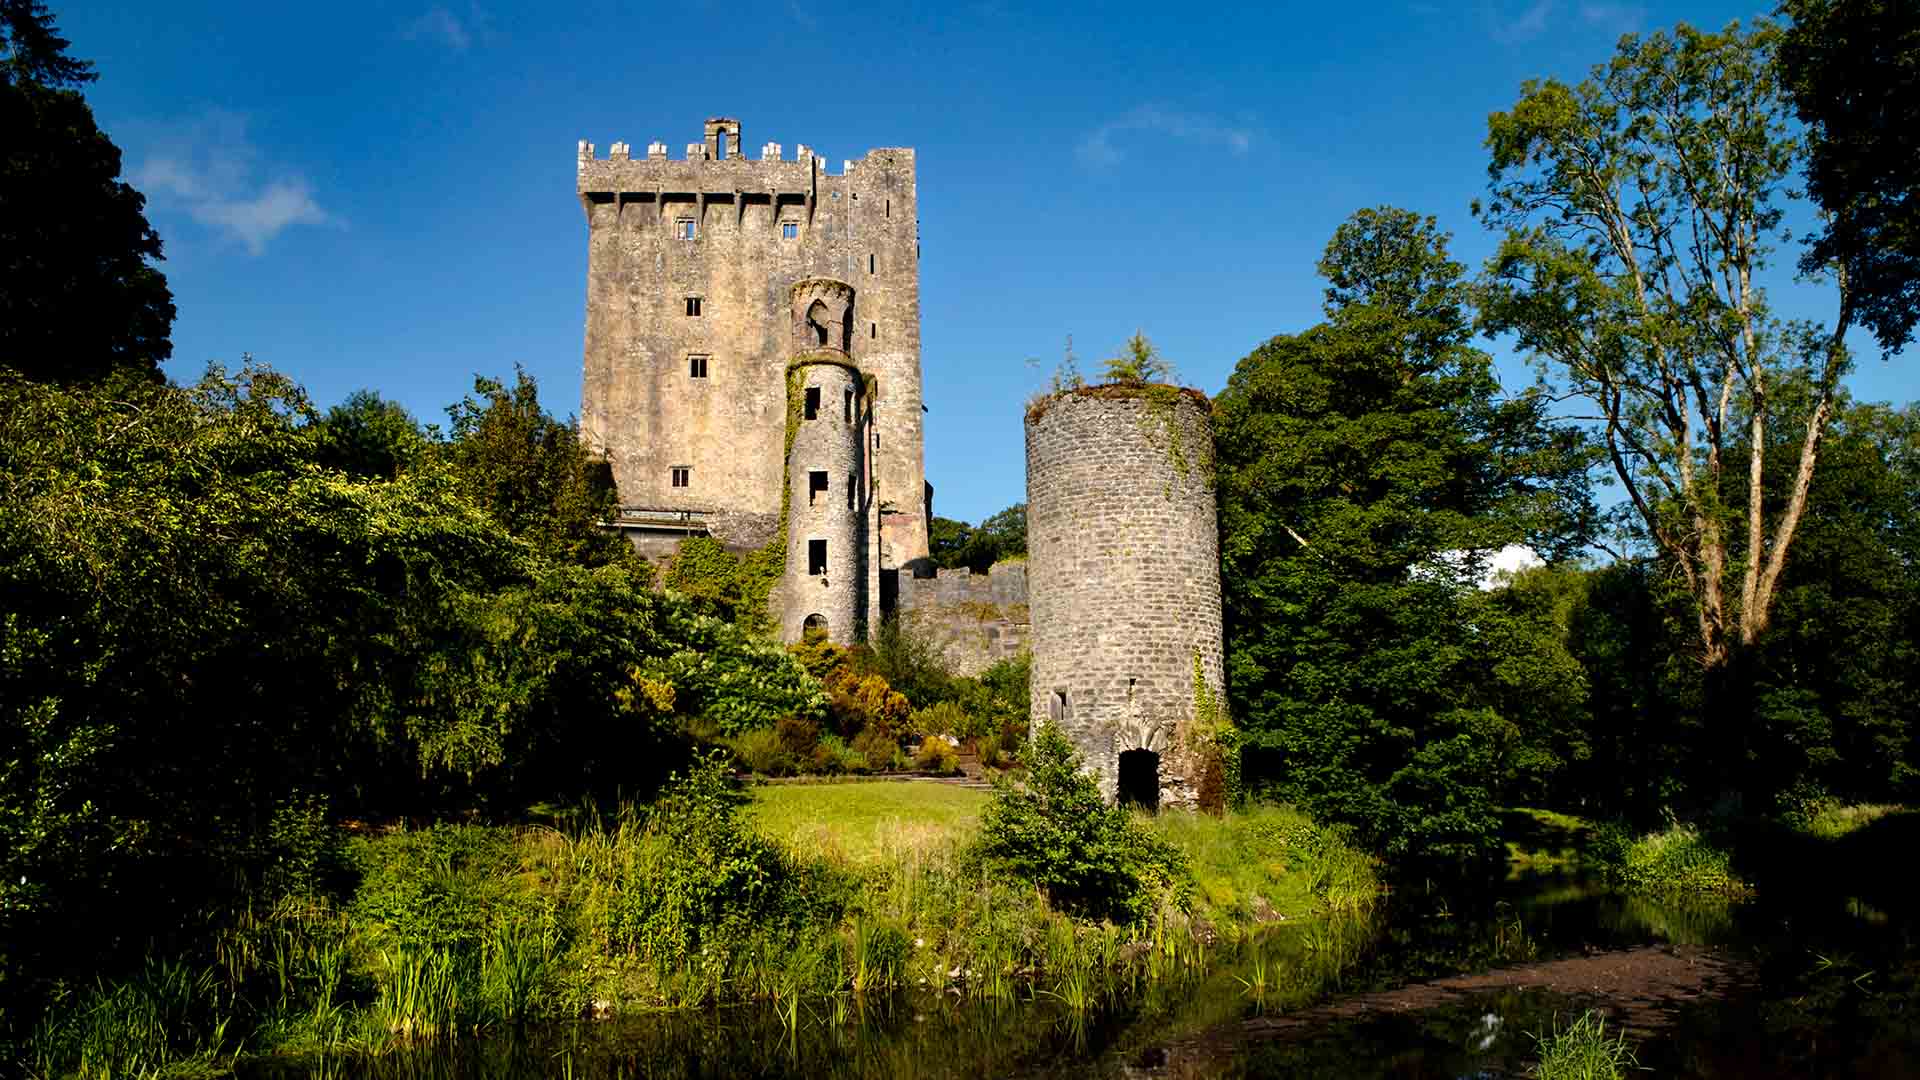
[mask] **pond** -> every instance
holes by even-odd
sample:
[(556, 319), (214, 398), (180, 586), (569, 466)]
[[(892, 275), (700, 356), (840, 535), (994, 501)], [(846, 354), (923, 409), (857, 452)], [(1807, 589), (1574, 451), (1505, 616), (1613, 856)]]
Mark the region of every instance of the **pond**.
[(1519, 1077), (1534, 1058), (1536, 1036), (1568, 1023), (1604, 989), (1649, 1075), (1720, 1080), (1728, 1078), (1920, 1076), (1920, 1000), (1911, 981), (1917, 957), (1913, 924), (1859, 900), (1809, 890), (1777, 902), (1685, 905), (1625, 897), (1577, 876), (1519, 877), (1472, 902), (1402, 894), (1365, 917), (1282, 926), (1208, 964), (1201, 975), (1149, 985), (1093, 988), (1084, 1010), (1051, 995), (994, 1002), (927, 994), (804, 1000), (789, 1017), (767, 1004), (694, 1013), (647, 1014), (495, 1033), (366, 1058), (257, 1061), (240, 1074), (253, 1080), (368, 1077), (384, 1080), (494, 1080), (812, 1076), (845, 1078), (1082, 1077)]

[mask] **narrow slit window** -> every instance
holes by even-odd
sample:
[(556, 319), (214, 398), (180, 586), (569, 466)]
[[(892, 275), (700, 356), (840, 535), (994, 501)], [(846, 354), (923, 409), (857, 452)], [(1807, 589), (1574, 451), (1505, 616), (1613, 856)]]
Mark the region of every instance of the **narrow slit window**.
[(1049, 717), (1056, 722), (1065, 721), (1071, 717), (1070, 703), (1067, 691), (1063, 690), (1054, 690), (1049, 705)]
[(697, 221), (692, 218), (681, 218), (676, 220), (676, 236), (680, 239), (688, 241), (696, 239), (697, 235)]
[(876, 256), (870, 253), (869, 258), (869, 273), (872, 274), (876, 272)]
[(699, 297), (685, 297), (685, 315), (689, 317), (699, 317), (702, 313), (702, 299)]
[(870, 325), (870, 338), (877, 339), (877, 322), (872, 322)]
[(850, 424), (853, 420), (853, 403), (854, 395), (851, 389), (844, 390), (844, 421)]
[(689, 360), (690, 378), (703, 379), (708, 378), (708, 365), (709, 357), (705, 355), (690, 355)]
[(782, 239), (789, 240), (797, 239), (798, 233), (798, 223), (793, 221), (783, 221), (780, 226), (780, 234)]
[(891, 204), (890, 199), (886, 199), (884, 206), (885, 216), (890, 218), (890, 212)]
[(820, 495), (828, 491), (828, 473), (824, 471), (809, 471), (808, 502), (810, 506), (815, 505)]
[(856, 476), (850, 473), (846, 485), (846, 501), (847, 507), (850, 511), (855, 508), (855, 498)]
[(808, 421), (816, 420), (820, 405), (820, 387), (809, 387), (805, 389), (804, 406), (804, 419)]
[(686, 488), (690, 486), (690, 467), (684, 466), (679, 466), (670, 468), (670, 478), (671, 486), (675, 488)]
[(809, 576), (822, 576), (827, 574), (827, 541), (823, 539), (813, 539), (808, 541)]

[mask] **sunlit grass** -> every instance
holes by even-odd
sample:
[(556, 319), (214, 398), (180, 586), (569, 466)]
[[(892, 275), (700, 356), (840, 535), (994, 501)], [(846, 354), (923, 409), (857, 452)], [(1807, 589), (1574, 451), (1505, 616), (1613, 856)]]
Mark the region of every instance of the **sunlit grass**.
[(974, 838), (989, 792), (957, 785), (904, 781), (817, 784), (767, 785), (754, 789), (750, 817), (759, 831), (799, 852), (837, 857), (860, 865), (906, 851), (924, 851), (947, 845), (958, 846)]
[(1877, 820), (1896, 815), (1913, 814), (1915, 810), (1898, 804), (1825, 805), (1808, 818), (1802, 830), (1808, 835), (1831, 840), (1843, 837)]

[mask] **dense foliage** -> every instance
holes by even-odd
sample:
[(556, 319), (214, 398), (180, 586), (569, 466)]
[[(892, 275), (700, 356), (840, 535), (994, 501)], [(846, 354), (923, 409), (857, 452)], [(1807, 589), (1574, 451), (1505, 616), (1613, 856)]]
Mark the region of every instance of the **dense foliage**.
[(1026, 504), (1022, 502), (991, 515), (976, 526), (951, 519), (935, 517), (930, 524), (930, 556), (937, 567), (944, 569), (965, 567), (976, 573), (986, 573), (996, 562), (1024, 557), (1026, 553)]
[(1808, 194), (1826, 212), (1822, 230), (1801, 261), (1808, 272), (1836, 264), (1844, 269), (1849, 297), (1861, 324), (1872, 330), (1883, 350), (1893, 352), (1909, 342), (1920, 311), (1920, 182), (1912, 163), (1920, 158), (1920, 9), (1906, 0), (1786, 0), (1779, 9), (1793, 19), (1779, 49), (1783, 80), (1807, 133), (1806, 175)]
[(1359, 213), (1337, 231), (1323, 260), (1329, 322), (1298, 335), (1274, 338), (1240, 363), (1216, 405), (1231, 708), (1249, 743), (1246, 781), (1361, 827), (1368, 840), (1398, 858), (1457, 861), (1483, 859), (1495, 851), (1493, 811), (1502, 774), (1518, 769), (1536, 787), (1582, 750), (1560, 714), (1581, 703), (1578, 675), (1531, 621), (1473, 588), (1490, 553), (1517, 542), (1554, 554), (1578, 547), (1588, 520), (1582, 441), (1549, 421), (1539, 396), (1502, 397), (1487, 355), (1471, 348), (1463, 271), (1430, 220), (1394, 208)]
[(976, 852), (986, 863), (1042, 888), (1054, 904), (1087, 916), (1131, 923), (1147, 918), (1162, 902), (1184, 907), (1193, 885), (1182, 853), (1136, 820), (1126, 808), (1107, 805), (1091, 778), (1081, 771), (1082, 757), (1054, 724), (1046, 723), (1034, 734), (1024, 782), (1001, 781), (984, 815)]

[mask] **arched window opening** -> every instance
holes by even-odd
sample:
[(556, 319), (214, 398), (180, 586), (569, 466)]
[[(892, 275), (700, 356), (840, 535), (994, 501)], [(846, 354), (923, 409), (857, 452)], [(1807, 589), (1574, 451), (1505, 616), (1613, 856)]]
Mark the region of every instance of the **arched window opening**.
[(809, 307), (806, 319), (814, 344), (823, 347), (829, 345), (828, 315), (826, 305), (821, 301), (817, 300)]
[(1158, 775), (1159, 755), (1149, 750), (1137, 749), (1123, 752), (1119, 756), (1118, 801), (1121, 806), (1137, 806), (1152, 812), (1158, 811), (1159, 781)]

